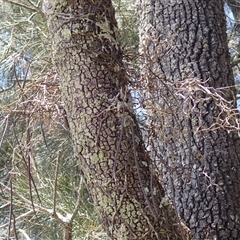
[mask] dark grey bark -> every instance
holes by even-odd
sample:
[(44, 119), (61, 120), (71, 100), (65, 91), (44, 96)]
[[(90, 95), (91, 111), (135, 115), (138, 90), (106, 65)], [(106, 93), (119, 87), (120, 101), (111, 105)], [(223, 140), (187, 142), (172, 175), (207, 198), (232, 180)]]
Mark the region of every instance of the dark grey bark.
[[(149, 128), (149, 137), (158, 139), (151, 144), (152, 151), (164, 176), (166, 176), (165, 185), (171, 197), (175, 199), (176, 206), (180, 215), (191, 230), (194, 239), (238, 239), (240, 235), (240, 140), (236, 131), (230, 131), (231, 125), (226, 121), (227, 117), (232, 124), (236, 120), (229, 115), (230, 111), (234, 115), (236, 111), (230, 109), (236, 107), (233, 75), (230, 65), (227, 42), (225, 18), (222, 0), (181, 1), (157, 0), (139, 0), (138, 5), (138, 12), (140, 23), (140, 50), (143, 57), (143, 68), (142, 72), (148, 98), (145, 104), (151, 107), (152, 123), (155, 127)], [(223, 128), (227, 126), (228, 130)]]
[(144, 240), (183, 239), (186, 232), (181, 226), (173, 207), (165, 197), (164, 192), (152, 164), (152, 161), (146, 152), (134, 114), (130, 95), (127, 87), (128, 82), (122, 61), (122, 51), (118, 39), (117, 25), (114, 15), (114, 10), (110, 0), (94, 1), (87, 0), (63, 1), (45, 1), (45, 11), (48, 17), (49, 28), (53, 41), (53, 47), (55, 63), (61, 82), (61, 89), (76, 154), (79, 159), (79, 165), (85, 178), (87, 186), (96, 207), (100, 214), (100, 218), (106, 231), (112, 239), (140, 239)]

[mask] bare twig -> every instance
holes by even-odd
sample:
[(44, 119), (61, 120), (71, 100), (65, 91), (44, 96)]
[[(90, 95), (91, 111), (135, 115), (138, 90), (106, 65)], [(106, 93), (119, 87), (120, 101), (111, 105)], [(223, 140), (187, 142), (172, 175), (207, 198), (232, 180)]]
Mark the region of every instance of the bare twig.
[(1, 148), (4, 138), (5, 135), (7, 130), (8, 126), (9, 115), (7, 115), (4, 120), (5, 126), (4, 127), (0, 141), (0, 148)]
[(43, 11), (42, 13), (41, 9), (36, 6), (31, 2), (28, 0), (29, 4), (30, 2), (31, 7), (25, 4), (10, 0), (3, 0), (4, 2), (8, 2), (8, 3), (16, 5), (20, 7), (22, 7), (26, 9), (31, 11), (38, 12), (42, 15), (44, 16)]
[(18, 229), (19, 232), (22, 233), (22, 234), (26, 240), (31, 240), (31, 238), (27, 235), (26, 231), (25, 231), (22, 229)]
[(58, 175), (59, 169), (59, 164), (61, 155), (61, 151), (59, 151), (57, 157), (56, 161), (55, 174), (54, 180), (53, 193), (53, 214), (57, 213), (56, 212), (56, 206), (57, 190)]
[[(22, 214), (14, 219), (16, 220), (14, 221), (18, 221), (32, 215), (33, 213), (34, 215), (34, 211), (32, 210), (31, 210), (27, 212)], [(0, 229), (7, 227), (9, 224), (10, 223), (5, 223), (7, 224), (0, 225)], [(10, 204), (9, 202), (8, 204)]]
[[(69, 222), (69, 214), (66, 214), (66, 217), (65, 217), (61, 214), (57, 212), (54, 214), (53, 215), (53, 210), (51, 209), (46, 208), (34, 203), (34, 208), (36, 212), (39, 212), (44, 213), (49, 216), (53, 217), (60, 223), (64, 225)], [(3, 190), (5, 190), (10, 193), (12, 193), (12, 196), (14, 196), (18, 198), (20, 200), (27, 205), (31, 206), (32, 204), (32, 202), (24, 197), (20, 194), (10, 188), (6, 186), (2, 183), (0, 181), (0, 186), (2, 186)]]
[(73, 211), (70, 221), (72, 222), (78, 212), (79, 209), (82, 202), (82, 198), (81, 200), (82, 197), (81, 192), (83, 185), (83, 178), (81, 178), (78, 189), (77, 194), (78, 192), (78, 197)]

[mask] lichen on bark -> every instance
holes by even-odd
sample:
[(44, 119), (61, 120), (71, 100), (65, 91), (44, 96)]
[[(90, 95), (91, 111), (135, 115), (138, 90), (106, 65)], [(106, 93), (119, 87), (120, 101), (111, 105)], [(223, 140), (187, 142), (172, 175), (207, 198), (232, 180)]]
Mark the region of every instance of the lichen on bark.
[(161, 204), (165, 194), (153, 167), (152, 162), (145, 149), (137, 122), (133, 112), (130, 94), (128, 88), (128, 80), (122, 60), (123, 54), (118, 38), (117, 25), (114, 15), (114, 10), (110, 0), (95, 1), (91, 0), (68, 1), (51, 1), (50, 6), (45, 5), (45, 12), (48, 18), (49, 28), (53, 43), (54, 59), (61, 82), (61, 89), (76, 154), (89, 191), (100, 216), (104, 228), (112, 239), (136, 239), (140, 240), (155, 239), (183, 239), (187, 232), (183, 229), (171, 204)]

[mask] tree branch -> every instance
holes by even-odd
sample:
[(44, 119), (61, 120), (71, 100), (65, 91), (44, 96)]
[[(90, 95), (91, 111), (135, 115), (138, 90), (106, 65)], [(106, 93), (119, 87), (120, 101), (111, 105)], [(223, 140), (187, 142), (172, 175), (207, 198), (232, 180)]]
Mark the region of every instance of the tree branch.
[(42, 12), (40, 8), (36, 6), (31, 2), (28, 0), (28, 4), (29, 2), (32, 7), (29, 6), (21, 3), (10, 0), (3, 0), (4, 2), (8, 2), (8, 3), (16, 5), (20, 7), (22, 7), (26, 9), (31, 11), (38, 12), (43, 16), (45, 17), (44, 13)]
[[(35, 213), (33, 212), (35, 211), (31, 210), (27, 212), (23, 214), (22, 214), (18, 217), (14, 220), (17, 221), (27, 217), (28, 216)], [(0, 225), (0, 229), (3, 228), (7, 227), (9, 224), (10, 223), (5, 223), (7, 224)], [(9, 202), (8, 205), (10, 204)]]
[[(68, 224), (71, 218), (72, 217), (68, 217), (72, 214), (66, 214), (66, 217), (65, 217), (59, 213), (58, 212), (54, 213), (52, 209), (45, 208), (37, 204), (33, 203), (35, 210), (35, 212), (41, 212), (47, 214), (49, 216), (53, 217), (60, 223), (64, 225)], [(0, 181), (0, 185), (4, 188), (2, 189), (5, 190), (10, 193), (14, 196), (16, 197), (27, 205), (32, 206), (32, 202), (21, 195), (15, 191), (10, 189), (10, 188), (6, 186), (2, 183)]]

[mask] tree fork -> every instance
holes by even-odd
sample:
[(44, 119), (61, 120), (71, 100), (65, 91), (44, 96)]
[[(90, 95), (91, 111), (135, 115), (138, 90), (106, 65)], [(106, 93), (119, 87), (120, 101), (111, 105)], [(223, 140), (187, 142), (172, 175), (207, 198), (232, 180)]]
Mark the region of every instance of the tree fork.
[(49, 28), (53, 43), (54, 59), (61, 82), (61, 90), (69, 123), (76, 154), (88, 188), (99, 214), (104, 228), (112, 239), (164, 240), (165, 239), (180, 240), (188, 238), (188, 231), (180, 222), (173, 207), (165, 195), (162, 187), (152, 165), (152, 161), (146, 152), (139, 128), (134, 115), (129, 91), (127, 87), (128, 82), (122, 61), (122, 52), (118, 37), (118, 29), (114, 14), (114, 9), (110, 0), (95, 1), (91, 0), (66, 1), (62, 0), (54, 1), (45, 1), (43, 7), (48, 19)]

